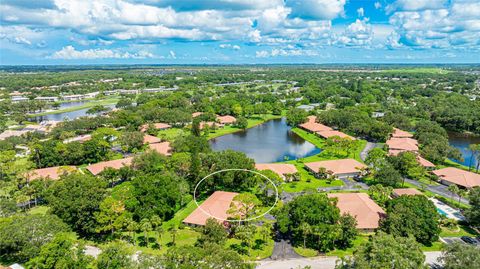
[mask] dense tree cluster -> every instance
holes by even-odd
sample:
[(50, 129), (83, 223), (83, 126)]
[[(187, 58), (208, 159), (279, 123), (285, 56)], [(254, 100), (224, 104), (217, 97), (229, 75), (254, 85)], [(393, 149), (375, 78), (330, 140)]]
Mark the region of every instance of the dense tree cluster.
[(277, 219), (277, 224), (280, 232), (291, 234), (297, 245), (303, 244), (307, 247), (321, 251), (327, 251), (336, 248), (345, 248), (350, 246), (357, 233), (355, 226), (357, 221), (350, 215), (341, 215), (339, 210), (336, 206), (336, 201), (327, 197), (325, 194), (309, 194), (297, 197), (292, 201), (284, 206), (276, 215)]

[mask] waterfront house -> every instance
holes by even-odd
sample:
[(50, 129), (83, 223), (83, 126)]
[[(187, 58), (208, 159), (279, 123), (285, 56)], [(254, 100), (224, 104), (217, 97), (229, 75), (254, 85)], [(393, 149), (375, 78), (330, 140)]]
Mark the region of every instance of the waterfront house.
[(451, 167), (444, 168), (432, 171), (433, 174), (437, 176), (441, 183), (445, 185), (449, 185), (454, 184), (462, 188), (471, 189), (471, 188), (480, 186), (480, 174), (475, 173), (457, 168)]
[(276, 163), (267, 163), (263, 164), (255, 164), (255, 168), (258, 170), (270, 170), (278, 175), (284, 180), (289, 181), (288, 179), (294, 174), (298, 172), (297, 168), (292, 164)]

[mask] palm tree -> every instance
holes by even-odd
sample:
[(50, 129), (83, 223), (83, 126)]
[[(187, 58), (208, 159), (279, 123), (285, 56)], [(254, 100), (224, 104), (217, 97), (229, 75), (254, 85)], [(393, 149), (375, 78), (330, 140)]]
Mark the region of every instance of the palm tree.
[(452, 185), (449, 185), (447, 189), (452, 193), (451, 196), (452, 201), (453, 199), (453, 194), (458, 194), (459, 190), (458, 186), (454, 184), (450, 184)]
[(303, 247), (306, 248), (306, 239), (308, 235), (312, 233), (312, 231), (311, 227), (308, 223), (304, 222), (300, 225), (300, 230), (302, 231), (303, 239)]
[(480, 167), (480, 144), (471, 144), (469, 147), (470, 150), (472, 155), (471, 156), (469, 167), (469, 171), (471, 169), (472, 163), (475, 156), (477, 160), (476, 171), (477, 172), (478, 172)]
[(156, 232), (157, 236), (157, 242), (160, 247), (160, 239), (159, 241), (160, 236), (160, 232), (162, 224), (162, 220), (158, 215), (154, 215), (151, 219), (150, 221), (153, 227), (153, 230)]
[(147, 246), (148, 246), (148, 231), (149, 233), (152, 229), (152, 225), (150, 221), (146, 218), (145, 218), (141, 220), (140, 225), (141, 228), (144, 234), (144, 240)]
[(175, 240), (176, 242), (176, 236), (178, 231), (176, 227), (174, 226), (172, 227), (170, 227), (169, 231), (170, 231), (172, 238), (172, 244), (174, 245), (176, 244)]
[(127, 230), (131, 233), (131, 237), (134, 245), (136, 245), (135, 231), (138, 229), (138, 223), (131, 219), (130, 218), (127, 222)]
[(459, 189), (457, 193), (458, 197), (458, 201), (460, 204), (461, 197), (462, 197), (468, 192), (464, 189)]

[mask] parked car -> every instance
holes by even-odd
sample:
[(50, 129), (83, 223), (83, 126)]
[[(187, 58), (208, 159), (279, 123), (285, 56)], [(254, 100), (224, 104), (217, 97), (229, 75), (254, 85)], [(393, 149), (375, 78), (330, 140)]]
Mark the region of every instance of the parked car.
[(477, 243), (477, 242), (474, 238), (467, 236), (462, 236), (461, 239), (465, 242), (469, 244), (471, 244), (476, 245)]

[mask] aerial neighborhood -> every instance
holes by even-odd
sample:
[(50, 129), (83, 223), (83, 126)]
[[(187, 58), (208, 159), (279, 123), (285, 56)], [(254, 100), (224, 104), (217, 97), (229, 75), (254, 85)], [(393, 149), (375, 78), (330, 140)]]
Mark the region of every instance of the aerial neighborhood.
[[(366, 268), (383, 255), (396, 255), (401, 248), (400, 265), (408, 261), (410, 268), (448, 264), (443, 255), (479, 255), (480, 199), (480, 103), (465, 96), (478, 92), (478, 76), (456, 69), (439, 73), (397, 69), (372, 72), (369, 68), (361, 70), (298, 69), (286, 67), (268, 67), (258, 73), (248, 67), (238, 67), (212, 73), (209, 67), (179, 67), (160, 76), (148, 73), (101, 71), (84, 75), (80, 71), (1, 74), (0, 193), (0, 264), (14, 268), (68, 268), (42, 266), (53, 260), (63, 259), (79, 266), (102, 268), (109, 262), (123, 262), (118, 268), (135, 268), (151, 262), (155, 266), (142, 268), (191, 268), (174, 266), (182, 258), (192, 264), (208, 260), (214, 268), (274, 268), (298, 260), (315, 267), (319, 257), (333, 262), (330, 268)], [(81, 251), (73, 253), (67, 246), (76, 246)], [(450, 86), (463, 89), (456, 91), (444, 90)], [(428, 88), (432, 96), (422, 94)], [(194, 86), (188, 81), (196, 76)]]

